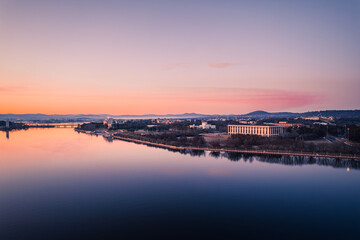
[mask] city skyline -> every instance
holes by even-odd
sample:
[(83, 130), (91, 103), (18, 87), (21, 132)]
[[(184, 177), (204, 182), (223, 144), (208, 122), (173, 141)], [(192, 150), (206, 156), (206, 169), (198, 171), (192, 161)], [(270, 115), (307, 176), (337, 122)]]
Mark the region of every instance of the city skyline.
[(332, 109), (359, 109), (360, 64), (360, 1), (180, 1), (148, 1), (144, 2), (122, 1), (28, 1), (6, 1), (0, 1), (0, 95), (0, 114), (12, 113), (17, 114), (36, 113), (55, 114), (175, 114), (190, 112), (205, 114), (241, 114), (257, 110), (299, 112)]

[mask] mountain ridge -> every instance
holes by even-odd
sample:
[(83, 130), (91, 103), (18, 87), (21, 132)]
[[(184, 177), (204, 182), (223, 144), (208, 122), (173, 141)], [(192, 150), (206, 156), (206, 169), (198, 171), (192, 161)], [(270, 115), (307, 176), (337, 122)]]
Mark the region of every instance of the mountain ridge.
[(154, 114), (132, 115), (122, 115), (100, 114), (43, 114), (39, 113), (33, 114), (0, 114), (0, 119), (5, 120), (24, 120), (22, 121), (46, 120), (100, 120), (108, 117), (120, 119), (143, 119), (166, 118), (199, 118), (222, 117), (232, 117), (255, 118), (277, 118), (300, 117), (305, 117), (320, 116), (327, 117), (331, 116), (336, 117), (360, 117), (360, 110), (334, 110), (312, 111), (300, 113), (286, 112), (270, 112), (259, 110), (244, 114), (202, 114), (194, 113), (172, 114)]

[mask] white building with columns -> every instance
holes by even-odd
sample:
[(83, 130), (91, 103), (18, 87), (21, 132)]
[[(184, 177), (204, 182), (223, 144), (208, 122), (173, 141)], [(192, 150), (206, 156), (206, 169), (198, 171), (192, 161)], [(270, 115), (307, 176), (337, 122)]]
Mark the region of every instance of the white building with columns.
[(239, 134), (250, 135), (258, 135), (268, 137), (276, 136), (281, 135), (285, 132), (284, 127), (280, 126), (275, 126), (267, 125), (269, 126), (251, 125), (228, 125), (228, 133), (231, 135)]

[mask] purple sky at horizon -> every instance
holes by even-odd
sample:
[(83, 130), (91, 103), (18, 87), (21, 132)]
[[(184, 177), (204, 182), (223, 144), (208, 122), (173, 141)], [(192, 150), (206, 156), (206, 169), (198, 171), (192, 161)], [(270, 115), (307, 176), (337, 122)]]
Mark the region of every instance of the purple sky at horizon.
[(238, 114), (256, 110), (275, 111), (294, 111), (298, 112), (322, 109), (360, 109), (360, 0), (296, 1), (275, 0), (235, 1), (225, 0), (169, 1), (153, 0), (143, 1), (108, 1), (92, 0), (86, 1), (0, 0), (0, 103), (0, 113), (29, 113), (66, 114), (75, 113), (144, 114), (152, 113), (159, 114), (191, 112), (229, 114)]

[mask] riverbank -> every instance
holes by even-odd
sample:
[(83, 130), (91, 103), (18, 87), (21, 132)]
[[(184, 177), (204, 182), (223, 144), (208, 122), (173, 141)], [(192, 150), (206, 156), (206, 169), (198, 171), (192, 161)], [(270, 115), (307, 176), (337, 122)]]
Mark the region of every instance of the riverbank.
[(113, 139), (116, 139), (126, 141), (143, 144), (150, 146), (158, 147), (163, 148), (180, 151), (185, 150), (201, 151), (220, 152), (225, 152), (240, 153), (249, 154), (272, 155), (277, 155), (300, 156), (313, 157), (334, 158), (347, 159), (360, 160), (360, 156), (356, 155), (341, 154), (329, 154), (317, 153), (299, 152), (283, 151), (261, 150), (251, 150), (231, 149), (217, 148), (195, 147), (190, 146), (186, 147), (175, 146), (166, 144), (158, 143), (142, 140), (119, 136), (113, 136)]

